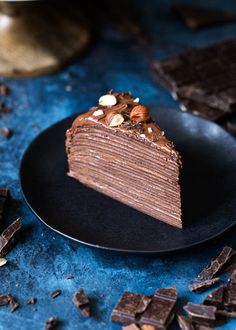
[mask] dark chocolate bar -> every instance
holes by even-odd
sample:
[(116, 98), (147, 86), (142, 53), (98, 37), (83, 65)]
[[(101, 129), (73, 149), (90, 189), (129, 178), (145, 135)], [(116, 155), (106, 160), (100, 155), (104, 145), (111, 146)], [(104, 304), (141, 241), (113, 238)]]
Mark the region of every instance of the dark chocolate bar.
[(184, 4), (177, 4), (172, 7), (175, 13), (183, 20), (187, 27), (194, 30), (200, 28), (217, 24), (222, 23), (229, 23), (235, 21), (236, 21), (236, 15), (234, 14), (229, 13), (222, 10), (216, 10), (208, 8)]
[[(194, 107), (198, 104), (207, 106), (206, 110), (196, 110), (200, 116), (203, 112), (206, 118), (207, 115), (212, 118), (220, 118), (219, 111), (223, 114), (235, 112), (236, 108), (236, 95), (235, 91), (236, 85), (236, 39), (232, 39), (201, 49), (193, 49), (183, 54), (164, 60), (157, 61), (154, 65), (157, 75), (158, 81), (171, 91), (172, 95), (177, 99), (184, 100), (189, 100), (189, 102), (194, 102)], [(190, 111), (193, 112), (192, 107), (190, 103)], [(188, 110), (188, 105), (184, 105)]]

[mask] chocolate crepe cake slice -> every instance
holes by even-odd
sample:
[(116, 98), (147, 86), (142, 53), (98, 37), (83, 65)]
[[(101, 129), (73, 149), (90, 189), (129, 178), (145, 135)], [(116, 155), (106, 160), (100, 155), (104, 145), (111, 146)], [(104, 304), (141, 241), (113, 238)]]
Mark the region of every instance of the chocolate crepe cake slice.
[(179, 172), (181, 165), (180, 155), (174, 148), (173, 144), (167, 139), (163, 132), (150, 117), (148, 107), (139, 104), (139, 98), (134, 99), (130, 93), (110, 93), (99, 98), (99, 105), (78, 116), (73, 123), (71, 128), (66, 131), (66, 147), (69, 169), (68, 175), (78, 180), (82, 183), (90, 187), (138, 210), (153, 217), (176, 227), (182, 228), (181, 215), (181, 204), (179, 180)]

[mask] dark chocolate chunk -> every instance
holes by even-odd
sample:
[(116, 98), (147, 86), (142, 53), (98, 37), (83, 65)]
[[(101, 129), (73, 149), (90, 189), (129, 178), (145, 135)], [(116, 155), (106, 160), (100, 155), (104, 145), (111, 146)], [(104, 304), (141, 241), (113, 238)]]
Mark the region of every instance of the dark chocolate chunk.
[(145, 311), (141, 315), (139, 320), (139, 324), (148, 324), (161, 329), (166, 329), (173, 319), (174, 315), (174, 309), (176, 304), (177, 298), (177, 293), (176, 288), (163, 288), (156, 291)]
[(0, 96), (5, 96), (9, 94), (10, 93), (10, 89), (9, 88), (6, 84), (2, 83), (0, 83)]
[(233, 21), (236, 21), (236, 15), (220, 10), (206, 9), (208, 8), (184, 4), (177, 4), (173, 6), (174, 13), (175, 12), (183, 20), (187, 27), (194, 30), (200, 28), (221, 23), (229, 23)]
[[(171, 91), (174, 97), (181, 100), (189, 100), (206, 106), (219, 111), (225, 114), (234, 112), (236, 109), (236, 96), (235, 92), (236, 84), (236, 39), (232, 39), (201, 49), (194, 49), (170, 59), (157, 61), (154, 65), (159, 82)], [(212, 116), (215, 117), (214, 110)]]
[(8, 128), (8, 127), (4, 127), (0, 129), (0, 135), (5, 138), (8, 139), (12, 136), (12, 132), (11, 129)]
[(181, 330), (195, 330), (195, 328), (192, 321), (188, 318), (187, 318), (184, 316), (180, 314), (177, 314), (177, 319), (179, 326)]
[(236, 271), (234, 271), (231, 276), (229, 281), (224, 291), (224, 308), (229, 311), (235, 312), (236, 310)]
[(203, 281), (193, 284), (192, 283), (189, 287), (190, 291), (197, 293), (200, 293), (206, 290), (210, 287), (212, 286), (220, 280), (219, 278), (214, 278), (212, 279)]
[(216, 307), (214, 306), (208, 306), (203, 304), (199, 304), (189, 303), (185, 306), (184, 305), (184, 309), (192, 319), (196, 320), (197, 319), (202, 319), (206, 321), (212, 321), (216, 320)]
[(11, 312), (13, 312), (18, 308), (19, 308), (20, 305), (18, 301), (12, 296), (10, 296), (9, 304)]
[(14, 242), (16, 235), (19, 231), (21, 228), (21, 219), (19, 218), (16, 220), (7, 227), (3, 232), (0, 237), (0, 256), (5, 256), (9, 251), (11, 247)]
[(212, 279), (222, 268), (226, 263), (235, 253), (235, 252), (231, 247), (225, 246), (219, 255), (211, 261), (211, 264), (206, 267), (198, 276), (198, 278), (203, 279)]
[(84, 317), (89, 317), (90, 315), (90, 310), (88, 297), (85, 294), (84, 290), (81, 287), (74, 295), (72, 300), (74, 304), (79, 310)]
[(10, 300), (10, 294), (4, 294), (0, 295), (0, 306), (8, 305)]
[(32, 298), (26, 301), (26, 304), (30, 305), (31, 304), (36, 304), (37, 302), (37, 298), (36, 297), (32, 297)]
[(148, 305), (151, 301), (151, 298), (147, 296), (140, 294), (125, 291), (124, 293), (119, 301), (113, 310), (111, 317), (111, 320), (114, 322), (119, 323), (123, 325), (128, 325), (132, 323), (135, 323), (136, 319), (136, 318), (140, 313), (144, 312)]
[(56, 328), (59, 324), (60, 323), (58, 318), (52, 317), (48, 319), (45, 324), (45, 330), (51, 330)]
[(217, 310), (217, 314), (224, 316), (228, 318), (236, 318), (236, 311), (230, 311), (232, 312), (225, 310)]
[(7, 114), (12, 112), (12, 109), (7, 106), (4, 102), (0, 102), (0, 114)]
[(13, 312), (21, 305), (18, 302), (11, 294), (7, 293), (7, 294), (0, 295), (0, 306), (7, 305), (9, 304), (11, 312)]
[(63, 292), (59, 289), (58, 289), (54, 291), (50, 294), (50, 297), (54, 299), (55, 298), (61, 294)]
[(216, 307), (221, 309), (223, 307), (224, 291), (225, 287), (223, 286), (217, 289), (212, 292), (204, 299), (203, 304), (208, 305), (216, 306)]
[(0, 223), (3, 220), (4, 214), (6, 210), (8, 202), (9, 202), (10, 196), (9, 189), (5, 188), (0, 188)]

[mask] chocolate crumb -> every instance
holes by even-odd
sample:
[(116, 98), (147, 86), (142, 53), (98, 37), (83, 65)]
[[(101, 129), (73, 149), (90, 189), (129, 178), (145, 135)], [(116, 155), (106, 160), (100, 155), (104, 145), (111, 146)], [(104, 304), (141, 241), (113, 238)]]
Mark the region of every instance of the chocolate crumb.
[(61, 295), (62, 291), (59, 289), (58, 289), (54, 291), (50, 294), (50, 297), (54, 299), (55, 298), (60, 295)]
[(72, 275), (68, 275), (64, 278), (69, 279), (74, 279), (74, 276)]
[(11, 294), (7, 293), (7, 294), (0, 295), (0, 306), (9, 305), (10, 307), (11, 312), (14, 312), (18, 307), (19, 309), (20, 304), (18, 302)]
[(90, 310), (88, 297), (85, 294), (84, 290), (81, 287), (74, 295), (72, 300), (74, 304), (79, 310), (84, 317), (90, 317)]
[(12, 109), (7, 106), (4, 102), (0, 102), (0, 114), (8, 114), (12, 112)]
[(0, 96), (5, 96), (9, 94), (10, 93), (10, 89), (9, 88), (6, 84), (2, 83), (0, 83)]
[(37, 298), (36, 297), (32, 297), (32, 298), (26, 301), (26, 304), (30, 305), (31, 303), (33, 305), (37, 303)]
[(58, 318), (54, 317), (52, 317), (48, 319), (45, 324), (45, 330), (51, 330), (56, 328), (59, 324), (60, 323)]
[(0, 132), (1, 136), (5, 138), (5, 139), (9, 139), (12, 135), (12, 130), (7, 127), (4, 127), (0, 129)]
[(9, 303), (11, 312), (14, 312), (18, 307), (19, 309), (20, 305), (16, 299), (15, 298), (11, 296)]

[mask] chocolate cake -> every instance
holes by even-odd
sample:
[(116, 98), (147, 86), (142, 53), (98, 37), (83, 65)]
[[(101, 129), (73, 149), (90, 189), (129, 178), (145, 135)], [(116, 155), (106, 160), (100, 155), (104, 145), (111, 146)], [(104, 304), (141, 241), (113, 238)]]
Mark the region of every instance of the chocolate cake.
[(181, 166), (180, 154), (175, 149), (172, 142), (167, 139), (164, 133), (150, 117), (149, 110), (146, 106), (139, 104), (139, 99), (134, 97), (129, 93), (118, 93), (110, 92), (100, 98), (98, 106), (93, 107), (88, 111), (78, 116), (74, 121), (71, 128), (66, 131), (66, 147), (69, 169), (68, 175), (78, 180), (87, 186), (92, 188), (153, 217), (176, 227), (182, 228), (181, 215), (181, 204), (179, 180), (179, 173)]

